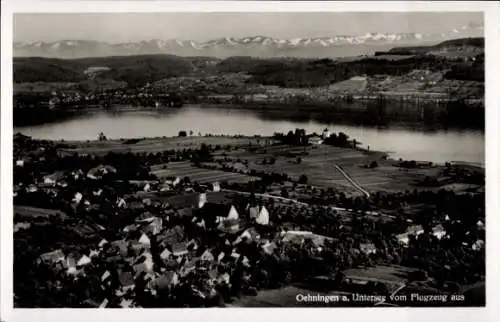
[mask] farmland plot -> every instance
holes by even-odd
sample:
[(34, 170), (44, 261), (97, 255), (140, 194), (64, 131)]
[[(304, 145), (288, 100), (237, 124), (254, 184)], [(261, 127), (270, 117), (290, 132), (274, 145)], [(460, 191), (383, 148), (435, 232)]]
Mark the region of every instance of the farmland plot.
[(237, 173), (227, 172), (219, 170), (202, 169), (192, 166), (190, 162), (177, 162), (173, 163), (168, 163), (165, 169), (160, 165), (151, 167), (151, 172), (160, 178), (173, 177), (189, 177), (191, 181), (196, 181), (200, 183), (207, 183), (227, 180), (228, 182), (241, 183), (246, 183), (252, 180), (257, 180), (260, 178)]
[(236, 146), (248, 146), (249, 143), (255, 145), (262, 139), (243, 137), (218, 137), (191, 136), (187, 137), (174, 137), (137, 139), (128, 144), (126, 139), (117, 140), (97, 141), (87, 141), (89, 142), (79, 141), (75, 142), (71, 141), (64, 142), (73, 147), (59, 150), (64, 153), (94, 154), (103, 155), (109, 152), (120, 153), (151, 153), (162, 152), (168, 150), (197, 149), (203, 144), (215, 146), (219, 144), (222, 148), (227, 145)]

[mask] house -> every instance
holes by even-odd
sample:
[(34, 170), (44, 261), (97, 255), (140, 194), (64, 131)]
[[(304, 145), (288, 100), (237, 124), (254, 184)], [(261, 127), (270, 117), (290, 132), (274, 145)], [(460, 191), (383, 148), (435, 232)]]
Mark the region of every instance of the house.
[(446, 234), (446, 232), (441, 224), (438, 225), (432, 228), (432, 234), (439, 239), (443, 238)]
[(164, 289), (172, 287), (178, 284), (179, 282), (179, 277), (177, 273), (175, 272), (169, 271), (164, 273), (159, 277), (153, 280), (149, 283), (149, 287), (155, 289)]
[(205, 193), (194, 192), (194, 193), (185, 194), (169, 198), (169, 202), (173, 208), (180, 209), (186, 208), (201, 209), (207, 201), (207, 197)]
[(409, 236), (412, 235), (417, 236), (425, 232), (421, 225), (415, 225), (417, 226), (412, 226), (408, 227), (407, 231), (404, 233), (397, 235), (396, 237), (400, 243), (402, 243), (406, 245), (409, 243)]
[(145, 205), (140, 201), (134, 200), (129, 203), (129, 209), (136, 210), (141, 210), (145, 208)]
[(174, 179), (170, 179), (165, 181), (165, 184), (170, 185), (175, 187), (176, 186), (181, 182), (181, 178), (179, 177), (175, 177)]
[(212, 184), (212, 191), (215, 192), (219, 192), (221, 190), (220, 183), (218, 182), (216, 182)]
[(308, 139), (308, 140), (310, 144), (317, 145), (321, 145), (323, 143), (323, 139), (321, 137), (315, 136), (313, 136)]
[(147, 220), (150, 222), (145, 226), (144, 225), (142, 231), (145, 233), (149, 233), (153, 235), (157, 235), (161, 233), (163, 225), (163, 222), (161, 218), (157, 217), (152, 217), (151, 220)]
[(263, 206), (260, 210), (259, 214), (258, 215), (255, 220), (256, 223), (260, 225), (269, 225), (269, 213), (265, 206)]
[(124, 298), (123, 297), (120, 303), (120, 307), (125, 308), (130, 308), (134, 307), (133, 304), (133, 300)]
[(106, 239), (102, 239), (99, 243), (98, 246), (101, 250), (104, 246), (105, 245), (108, 243)]
[(59, 249), (54, 251), (42, 254), (39, 258), (39, 262), (50, 265), (50, 264), (54, 264), (65, 260), (65, 256), (61, 249)]
[(211, 251), (207, 249), (207, 251), (206, 249), (202, 255), (201, 255), (200, 259), (203, 261), (208, 261), (210, 262), (215, 260), (215, 258)]
[(171, 255), (176, 257), (180, 257), (186, 255), (189, 251), (188, 247), (188, 243), (182, 242), (175, 242), (170, 245), (169, 245), (164, 249), (160, 255), (160, 257), (164, 260), (168, 259)]
[(106, 270), (101, 277), (101, 281), (103, 282), (107, 280), (107, 279), (111, 277), (111, 273), (107, 270)]
[(24, 167), (24, 160), (16, 160), (16, 166), (20, 167)]
[(254, 242), (252, 241), (257, 241), (260, 239), (260, 235), (258, 233), (255, 228), (248, 228), (240, 235), (237, 238), (233, 243), (233, 245), (235, 245), (245, 241)]
[(265, 253), (269, 254), (273, 254), (277, 246), (274, 242), (266, 241), (261, 247)]
[(130, 271), (118, 270), (118, 280), (120, 284), (123, 293), (134, 288), (135, 286), (135, 282), (133, 274)]
[(473, 243), (472, 248), (474, 251), (478, 251), (482, 249), (484, 246), (485, 242), (483, 240), (479, 239), (477, 240)]
[(322, 136), (323, 140), (324, 140), (330, 137), (331, 135), (331, 134), (328, 128), (325, 128), (322, 134)]
[(64, 179), (64, 173), (62, 172), (57, 172), (50, 175), (47, 175), (43, 177), (43, 181), (45, 184), (54, 185), (60, 180)]
[(79, 203), (80, 203), (83, 197), (83, 195), (79, 192), (78, 192), (74, 195), (73, 202), (74, 202), (78, 204)]
[(31, 224), (27, 222), (19, 222), (14, 225), (14, 232), (17, 232), (21, 230), (28, 229), (31, 227)]
[(112, 241), (110, 244), (112, 252), (120, 254), (120, 256), (124, 257), (127, 256), (128, 252), (128, 245), (129, 245), (125, 240), (121, 239), (120, 240)]
[(361, 243), (359, 249), (359, 250), (367, 255), (374, 254), (377, 252), (377, 249), (373, 243)]
[(143, 233), (140, 238), (139, 237), (138, 243), (146, 246), (150, 246), (151, 244), (151, 242), (148, 236), (146, 235), (148, 234)]
[(96, 180), (101, 178), (106, 174), (111, 173), (115, 173), (117, 172), (116, 168), (113, 167), (108, 165), (100, 165), (88, 171), (87, 176), (88, 178)]
[(88, 257), (91, 259), (95, 257), (98, 257), (100, 253), (100, 251), (99, 250), (91, 249)]
[(205, 203), (203, 207), (197, 212), (199, 213), (198, 217), (203, 218), (207, 224), (213, 222), (219, 224), (225, 221), (233, 221), (239, 219), (239, 215), (236, 209), (233, 205), (220, 204), (212, 203)]
[(247, 208), (249, 212), (249, 217), (252, 219), (254, 219), (258, 217), (260, 211), (260, 207), (257, 205), (250, 206), (250, 204)]
[(104, 299), (99, 306), (99, 308), (106, 308), (109, 302), (109, 301), (108, 299)]
[(87, 255), (74, 251), (67, 256), (65, 261), (65, 265), (67, 269), (67, 273), (71, 275), (77, 275), (81, 273), (82, 273), (82, 268), (88, 265), (92, 262), (91, 260)]
[(326, 236), (315, 234), (309, 231), (288, 231), (284, 232), (281, 232), (281, 240), (286, 243), (290, 243), (289, 242), (302, 244), (306, 241), (311, 241), (315, 246), (319, 247), (323, 247), (326, 241), (332, 240), (332, 238)]
[(117, 200), (116, 204), (118, 208), (122, 208), (126, 207), (127, 204), (126, 203), (124, 199), (120, 197)]
[(134, 273), (135, 271), (135, 276), (137, 276), (142, 273), (152, 273), (153, 271), (154, 264), (151, 253), (149, 252), (144, 252), (137, 258), (133, 265)]

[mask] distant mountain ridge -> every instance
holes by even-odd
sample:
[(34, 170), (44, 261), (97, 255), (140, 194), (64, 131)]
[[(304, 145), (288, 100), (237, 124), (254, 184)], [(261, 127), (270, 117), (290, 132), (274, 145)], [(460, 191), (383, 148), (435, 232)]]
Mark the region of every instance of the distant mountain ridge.
[(15, 57), (83, 58), (88, 57), (121, 56), (152, 54), (168, 54), (182, 56), (207, 56), (223, 58), (234, 56), (270, 57), (277, 56), (304, 57), (339, 57), (371, 54), (378, 50), (388, 50), (396, 46), (426, 45), (438, 43), (445, 40), (470, 37), (483, 37), (483, 26), (472, 23), (445, 33), (435, 34), (413, 33), (369, 33), (359, 36), (342, 36), (284, 39), (269, 37), (260, 35), (237, 38), (230, 37), (220, 38), (203, 42), (176, 39), (168, 40), (152, 39), (154, 40), (115, 44), (89, 40), (64, 40), (53, 42), (14, 42), (13, 53)]

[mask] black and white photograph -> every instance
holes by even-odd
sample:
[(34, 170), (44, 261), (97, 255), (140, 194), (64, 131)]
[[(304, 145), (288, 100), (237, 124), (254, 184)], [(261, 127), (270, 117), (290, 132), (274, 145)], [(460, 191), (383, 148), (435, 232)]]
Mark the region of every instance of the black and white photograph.
[(11, 164), (12, 214), (2, 213), (13, 218), (12, 293), (14, 308), (257, 308), (484, 307), (486, 303), (485, 18), (483, 11), (245, 12), (85, 12), (83, 5), (81, 12), (17, 12), (12, 15), (12, 105), (1, 109), (12, 111), (12, 137), (1, 137), (12, 142)]

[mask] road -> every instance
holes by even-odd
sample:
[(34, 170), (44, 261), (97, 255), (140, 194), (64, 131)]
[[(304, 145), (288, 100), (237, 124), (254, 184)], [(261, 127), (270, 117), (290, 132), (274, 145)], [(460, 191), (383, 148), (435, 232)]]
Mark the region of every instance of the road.
[(370, 193), (364, 189), (353, 179), (338, 165), (336, 164), (334, 164), (335, 168), (350, 182), (353, 186), (361, 192), (366, 195), (367, 199), (368, 198), (370, 197)]
[[(306, 206), (310, 206), (309, 204), (302, 202), (300, 202), (294, 199), (286, 198), (278, 196), (267, 194), (263, 194), (255, 193), (255, 196), (263, 198), (271, 198), (288, 202), (290, 202), (301, 205)], [(397, 217), (393, 216), (372, 211), (365, 211), (365, 214), (377, 217), (383, 217), (392, 220), (396, 218)], [(331, 206), (326, 206), (327, 208), (332, 209), (338, 211), (348, 212), (350, 213), (355, 212), (351, 209), (343, 208)], [(240, 191), (228, 189), (221, 189), (221, 191), (228, 192), (236, 193), (249, 196), (252, 193)]]

